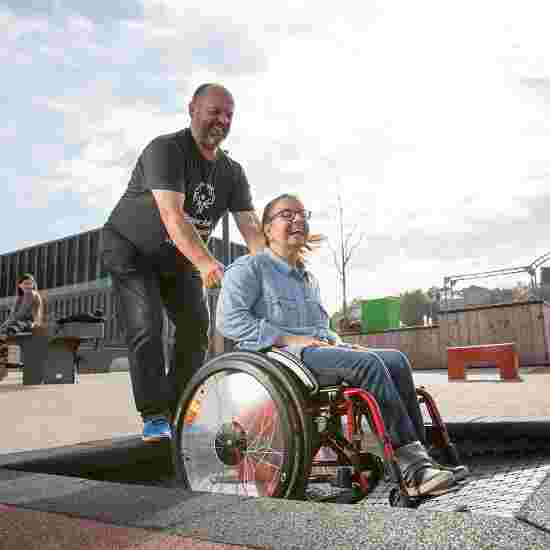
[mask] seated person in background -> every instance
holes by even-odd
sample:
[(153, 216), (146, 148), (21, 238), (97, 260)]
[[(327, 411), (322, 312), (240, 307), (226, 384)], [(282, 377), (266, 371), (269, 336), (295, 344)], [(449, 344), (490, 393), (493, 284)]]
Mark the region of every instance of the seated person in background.
[[(31, 332), (34, 327), (42, 325), (43, 311), (43, 302), (37, 288), (36, 282), (32, 274), (26, 273), (19, 278), (16, 282), (16, 301), (6, 321), (0, 327), (0, 342), (4, 342), (8, 337), (24, 332)], [(7, 346), (0, 344), (0, 357), (7, 355)]]
[(397, 350), (374, 350), (343, 344), (337, 335), (329, 329), (329, 317), (321, 303), (318, 283), (312, 274), (305, 269), (304, 254), (321, 240), (320, 236), (311, 236), (308, 223), (310, 213), (296, 196), (284, 194), (268, 203), (263, 213), (262, 226), (268, 246), (254, 256), (248, 255), (238, 258), (226, 271), (218, 304), (217, 325), (224, 336), (237, 342), (240, 349), (257, 351), (275, 347), (284, 348), (298, 356), (316, 376), (321, 386), (344, 384), (370, 391), (378, 403), (408, 489), (411, 496), (435, 494), (449, 488), (455, 481), (452, 471), (434, 462), (424, 447), (425, 429), (417, 398), (410, 365), (406, 356)]
[(43, 317), (43, 304), (42, 299), (38, 291), (36, 282), (32, 274), (26, 273), (19, 278), (16, 283), (16, 301), (6, 321), (0, 327), (0, 334), (4, 339), (8, 336), (23, 332), (31, 332), (33, 328), (42, 325)]

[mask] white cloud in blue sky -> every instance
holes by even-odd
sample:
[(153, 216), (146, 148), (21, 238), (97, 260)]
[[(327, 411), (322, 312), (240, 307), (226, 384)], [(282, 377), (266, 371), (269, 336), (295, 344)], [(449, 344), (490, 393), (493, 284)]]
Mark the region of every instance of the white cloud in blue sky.
[[(548, 209), (550, 205), (550, 34), (547, 30), (550, 9), (544, 1), (509, 2), (413, 3), (402, 0), (363, 3), (348, 1), (327, 5), (314, 1), (266, 3), (153, 0), (112, 2), (13, 0), (0, 3), (0, 58), (3, 69), (0, 108), (1, 177), (4, 184), (0, 212), (5, 230), (0, 233), (0, 253), (101, 225), (125, 187), (140, 150), (154, 136), (187, 126), (186, 104), (195, 86), (205, 81), (222, 81), (233, 91), (238, 107), (227, 147), (246, 168), (259, 208), (277, 192), (298, 191), (315, 212), (314, 225), (334, 240), (336, 193), (343, 194), (348, 225), (358, 224), (366, 236), (352, 263), (351, 296), (376, 296), (440, 284), (444, 275), (524, 264), (550, 249)], [(312, 261), (331, 309), (339, 299), (329, 250)]]

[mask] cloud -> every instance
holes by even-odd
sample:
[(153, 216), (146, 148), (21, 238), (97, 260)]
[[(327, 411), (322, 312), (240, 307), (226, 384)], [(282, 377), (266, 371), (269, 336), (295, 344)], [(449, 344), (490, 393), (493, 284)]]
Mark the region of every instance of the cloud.
[(545, 106), (546, 116), (541, 118), (539, 122), (536, 125), (532, 124), (529, 129), (530, 129), (531, 133), (538, 133), (542, 130), (550, 131), (550, 126), (548, 120), (548, 115), (550, 112), (550, 70), (549, 72), (549, 76), (543, 77), (527, 77), (521, 79), (521, 83), (529, 89), (534, 96), (532, 101), (538, 106)]
[(538, 89), (546, 90), (550, 89), (550, 77), (532, 77), (530, 78), (525, 78), (520, 81), (525, 84), (529, 87), (533, 89), (540, 90)]
[[(75, 3), (53, 2), (24, 9), (13, 1), (0, 11), (0, 55), (16, 64), (9, 64), (6, 93), (11, 105), (28, 105), (36, 124), (35, 132), (23, 131), (23, 112), (2, 112), (5, 120), (18, 120), (1, 133), (18, 142), (23, 152), (31, 149), (44, 173), (32, 176), (13, 161), (27, 194), (24, 208), (56, 203), (53, 197), (69, 194), (83, 216), (96, 211), (98, 226), (123, 191), (140, 151), (152, 137), (186, 126), (185, 106), (196, 86), (205, 81), (223, 81), (236, 97), (235, 123), (226, 148), (245, 166), (258, 208), (280, 191), (297, 191), (314, 212), (313, 227), (336, 240), (336, 198), (339, 193), (346, 204), (346, 225), (358, 224), (366, 239), (353, 257), (350, 296), (377, 296), (440, 283), (444, 275), (522, 263), (545, 252), (542, 234), (548, 229), (545, 217), (550, 159), (547, 146), (550, 130), (548, 5), (530, 1), (522, 8), (495, 2), (462, 4), (458, 9), (435, 1), (420, 5), (395, 0), (381, 3), (346, 2), (336, 15), (334, 6), (304, 1), (291, 4), (213, 2), (207, 6), (195, 0), (145, 0), (140, 4)], [(313, 261), (331, 308), (337, 303), (335, 273), (329, 251), (324, 249)]]
[(139, 154), (146, 144), (157, 135), (174, 131), (184, 125), (184, 118), (170, 113), (163, 113), (159, 107), (145, 102), (126, 103), (117, 99), (110, 87), (101, 81), (92, 85), (86, 93), (47, 100), (46, 105), (51, 109), (63, 114), (65, 123), (65, 138), (68, 143), (79, 143), (79, 151), (74, 157), (61, 159), (52, 170), (47, 186), (50, 192), (60, 193), (66, 190), (71, 190), (80, 195), (83, 205), (101, 209), (112, 208), (126, 186), (132, 169), (136, 162)]
[(7, 140), (11, 140), (16, 137), (17, 133), (15, 121), (9, 121), (0, 128), (0, 141)]
[(18, 16), (27, 17), (33, 17), (37, 16), (54, 18), (77, 14), (98, 23), (104, 23), (110, 21), (133, 19), (139, 18), (143, 16), (143, 11), (140, 2), (132, 0), (124, 0), (124, 2), (115, 2), (104, 0), (96, 0), (92, 2), (84, 0), (43, 0), (3, 0), (3, 4)]

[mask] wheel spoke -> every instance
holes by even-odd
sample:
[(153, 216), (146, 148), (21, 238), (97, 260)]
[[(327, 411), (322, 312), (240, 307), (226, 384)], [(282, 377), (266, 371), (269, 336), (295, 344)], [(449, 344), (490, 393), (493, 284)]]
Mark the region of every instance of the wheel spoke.
[(216, 372), (197, 387), (190, 402), (197, 397), (194, 411), (179, 432), (179, 452), (192, 490), (248, 496), (275, 495), (290, 459), (288, 443), (289, 433), (285, 433), (277, 404), (265, 386), (247, 372), (230, 370)]

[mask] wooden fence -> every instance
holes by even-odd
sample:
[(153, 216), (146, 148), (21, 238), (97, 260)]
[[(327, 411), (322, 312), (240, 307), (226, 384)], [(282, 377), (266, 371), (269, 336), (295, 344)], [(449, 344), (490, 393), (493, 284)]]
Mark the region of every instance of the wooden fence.
[(403, 328), (368, 334), (350, 333), (342, 334), (343, 340), (375, 348), (393, 348), (401, 350), (410, 357), (413, 367), (431, 369), (443, 369), (447, 367), (446, 348), (452, 346), (515, 342), (518, 347), (521, 366), (536, 365), (550, 365), (549, 356), (550, 330), (550, 304), (542, 301), (531, 301), (485, 306), (481, 306), (443, 312), (439, 316), (438, 325)]

